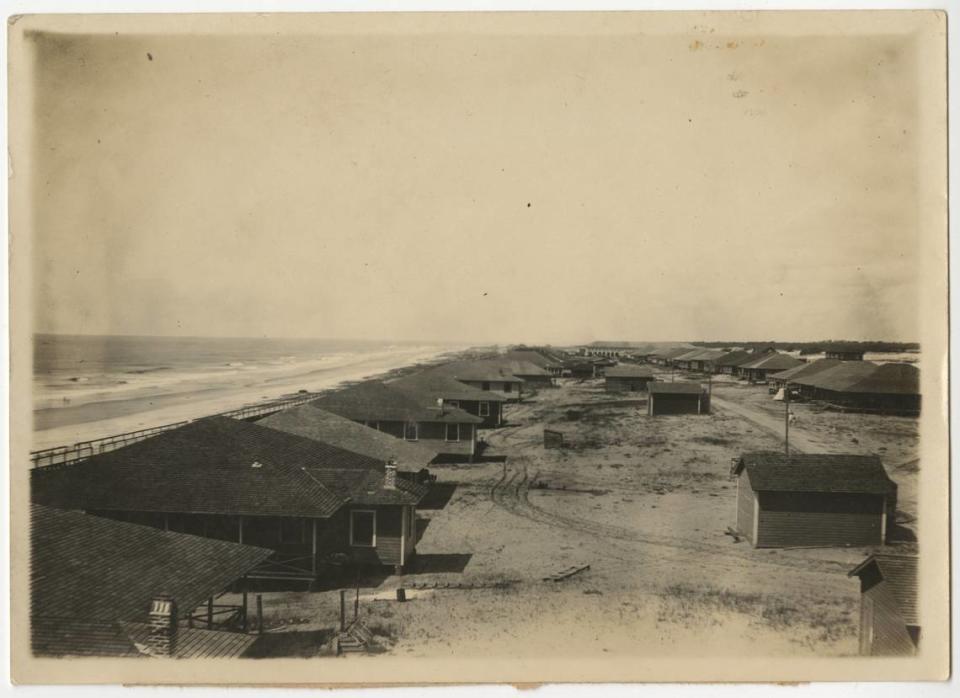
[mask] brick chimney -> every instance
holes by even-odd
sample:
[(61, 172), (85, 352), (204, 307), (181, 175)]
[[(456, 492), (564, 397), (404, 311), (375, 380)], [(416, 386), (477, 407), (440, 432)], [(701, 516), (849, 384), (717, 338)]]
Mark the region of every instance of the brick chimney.
[(149, 618), (150, 631), (147, 640), (147, 645), (152, 656), (169, 657), (175, 653), (177, 637), (177, 606), (175, 600), (167, 594), (161, 594), (154, 598), (151, 603)]
[(396, 489), (397, 465), (395, 459), (390, 459), (385, 465), (384, 489), (391, 490)]

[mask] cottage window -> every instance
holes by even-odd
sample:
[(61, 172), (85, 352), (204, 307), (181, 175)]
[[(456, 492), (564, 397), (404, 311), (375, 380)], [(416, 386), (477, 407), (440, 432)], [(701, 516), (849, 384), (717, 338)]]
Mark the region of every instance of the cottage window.
[(404, 439), (410, 441), (418, 441), (418, 424), (414, 422), (410, 422), (405, 424), (404, 433)]
[(446, 424), (445, 440), (449, 442), (452, 441), (460, 441), (460, 424)]
[(360, 547), (376, 547), (376, 512), (373, 510), (352, 510), (350, 520), (350, 542), (351, 546)]
[(490, 403), (483, 401), (479, 403), (479, 416), (486, 417), (490, 415)]
[(486, 381), (485, 381), (483, 382), (482, 383), (482, 390), (487, 391), (491, 390), (490, 389), (490, 382)]
[(512, 384), (505, 381), (504, 386), (504, 392), (508, 393), (512, 392)]

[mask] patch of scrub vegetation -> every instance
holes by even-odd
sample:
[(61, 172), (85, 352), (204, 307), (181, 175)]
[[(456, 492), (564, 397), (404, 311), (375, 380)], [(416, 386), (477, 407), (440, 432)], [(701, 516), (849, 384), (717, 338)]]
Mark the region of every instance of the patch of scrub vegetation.
[(790, 638), (803, 645), (818, 642), (834, 642), (856, 635), (855, 601), (844, 599), (833, 601), (808, 601), (802, 604), (793, 603), (773, 594), (746, 592), (680, 583), (667, 586), (661, 599), (657, 620), (662, 623), (697, 624), (717, 624), (721, 622), (720, 613), (731, 612), (749, 616), (753, 623), (777, 630), (802, 630)]

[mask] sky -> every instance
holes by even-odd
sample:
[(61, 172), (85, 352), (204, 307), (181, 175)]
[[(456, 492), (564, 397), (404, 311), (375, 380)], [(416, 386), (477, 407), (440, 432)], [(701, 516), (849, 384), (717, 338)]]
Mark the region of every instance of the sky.
[(230, 34), (34, 33), (30, 38), (34, 59), (33, 229), (34, 329), (44, 333), (311, 337), (478, 342), (570, 343), (606, 339), (647, 341), (875, 339), (910, 341), (918, 339), (918, 109), (916, 50), (907, 35), (805, 36), (719, 31), (702, 24), (677, 33), (647, 33), (632, 25), (616, 32), (289, 32)]

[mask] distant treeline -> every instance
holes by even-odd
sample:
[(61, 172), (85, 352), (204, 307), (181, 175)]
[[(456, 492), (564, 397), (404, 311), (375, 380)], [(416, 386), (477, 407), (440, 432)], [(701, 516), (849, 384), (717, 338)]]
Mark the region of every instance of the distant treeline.
[(777, 350), (790, 352), (799, 350), (800, 354), (815, 354), (827, 351), (872, 352), (915, 352), (920, 350), (920, 344), (916, 342), (894, 342), (874, 340), (864, 341), (830, 340), (822, 340), (814, 342), (752, 341), (727, 341), (693, 342), (697, 346), (716, 348), (741, 347), (756, 350), (762, 350), (770, 348)]

